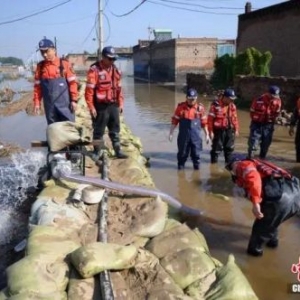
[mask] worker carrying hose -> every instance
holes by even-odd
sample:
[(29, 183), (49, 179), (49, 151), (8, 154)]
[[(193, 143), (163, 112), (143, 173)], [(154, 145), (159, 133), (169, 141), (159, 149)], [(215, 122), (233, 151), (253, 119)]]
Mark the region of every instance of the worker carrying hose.
[(200, 153), (202, 150), (202, 146), (201, 129), (202, 127), (206, 135), (206, 139), (208, 142), (207, 118), (203, 104), (197, 102), (198, 93), (195, 89), (191, 88), (187, 90), (186, 101), (179, 103), (172, 117), (171, 121), (171, 125), (169, 135), (169, 140), (172, 141), (173, 137), (173, 133), (177, 125), (179, 124), (179, 131), (177, 140), (178, 150), (177, 156), (178, 166), (178, 170), (184, 169), (188, 156), (190, 155), (193, 162), (194, 170), (198, 170), (200, 162)]
[(252, 211), (256, 219), (253, 224), (252, 231), (247, 250), (248, 254), (254, 256), (262, 256), (264, 242), (268, 248), (276, 248), (278, 245), (278, 229), (281, 223), (289, 219), (300, 212), (300, 194), (299, 179), (293, 176), (285, 170), (269, 162), (256, 159), (243, 159), (235, 154), (225, 168), (231, 172), (233, 182), (238, 186), (244, 188), (246, 197), (252, 202)]

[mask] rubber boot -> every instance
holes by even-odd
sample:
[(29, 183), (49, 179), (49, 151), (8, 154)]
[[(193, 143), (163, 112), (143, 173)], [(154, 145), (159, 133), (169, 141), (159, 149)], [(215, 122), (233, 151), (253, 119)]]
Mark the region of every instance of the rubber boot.
[(214, 164), (218, 162), (218, 154), (215, 154), (211, 153), (211, 164)]
[(272, 238), (274, 239), (270, 239), (266, 244), (267, 247), (272, 248), (277, 248), (279, 243), (278, 238)]
[(183, 170), (185, 167), (183, 164), (178, 164), (178, 170)]
[(262, 246), (263, 243), (258, 241), (258, 239), (252, 236), (251, 237), (248, 245), (247, 252), (248, 254), (252, 256), (258, 257), (263, 255), (263, 251)]
[(127, 155), (120, 150), (122, 149), (118, 146), (114, 147), (114, 149), (116, 158), (120, 159), (124, 159), (128, 158), (128, 155)]
[(297, 148), (296, 150), (296, 162), (299, 163), (300, 163), (300, 152)]

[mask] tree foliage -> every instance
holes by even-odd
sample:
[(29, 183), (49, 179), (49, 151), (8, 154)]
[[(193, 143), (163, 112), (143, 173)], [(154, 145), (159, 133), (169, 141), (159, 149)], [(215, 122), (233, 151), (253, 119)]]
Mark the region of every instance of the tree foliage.
[(236, 57), (226, 54), (222, 56), (215, 59), (215, 70), (212, 77), (212, 84), (217, 88), (224, 88), (227, 86), (233, 85), (233, 80), (234, 76), (239, 75), (264, 76), (270, 76), (270, 64), (272, 59), (272, 55), (270, 51), (263, 53), (253, 47), (248, 48), (243, 52), (239, 53)]
[(0, 63), (3, 64), (8, 64), (15, 65), (19, 66), (24, 65), (23, 60), (15, 57), (0, 57)]

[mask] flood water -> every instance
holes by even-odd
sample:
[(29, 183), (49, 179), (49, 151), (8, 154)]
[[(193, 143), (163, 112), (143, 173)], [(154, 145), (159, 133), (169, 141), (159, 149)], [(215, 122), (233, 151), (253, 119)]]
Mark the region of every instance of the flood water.
[[(265, 249), (264, 256), (260, 258), (248, 257), (245, 252), (254, 219), (251, 212), (251, 203), (242, 197), (241, 191), (232, 184), (229, 174), (224, 169), (224, 160), (222, 156), (217, 165), (210, 165), (210, 145), (204, 144), (201, 160), (201, 166), (199, 171), (194, 171), (190, 160), (186, 165), (186, 170), (177, 172), (177, 162), (176, 157), (177, 147), (175, 134), (172, 142), (167, 141), (170, 125), (170, 119), (178, 102), (184, 101), (185, 97), (182, 92), (174, 92), (171, 87), (162, 87), (141, 83), (134, 83), (132, 78), (126, 77), (123, 81), (125, 100), (124, 118), (126, 123), (135, 135), (140, 137), (144, 150), (144, 154), (150, 158), (151, 166), (149, 170), (157, 188), (175, 197), (185, 204), (204, 211), (206, 215), (218, 220), (220, 224), (214, 224), (191, 218), (186, 221), (191, 225), (199, 227), (200, 231), (204, 233), (213, 256), (225, 263), (228, 257), (229, 253), (233, 253), (238, 264), (248, 279), (260, 299), (266, 300), (299, 299), (294, 295), (288, 294), (287, 289), (289, 284), (297, 282), (297, 274), (291, 273), (291, 266), (298, 263), (300, 254), (300, 241), (299, 237), (300, 219), (296, 217), (280, 226), (280, 244), (277, 250)], [(30, 147), (31, 140), (44, 139), (46, 126), (44, 117), (27, 117), (24, 112), (8, 118), (0, 117), (0, 140), (18, 143), (26, 148)], [(288, 136), (288, 128), (277, 126), (274, 136), (274, 141), (270, 149), (270, 160), (291, 170), (294, 175), (300, 176), (300, 164), (294, 163), (295, 157), (293, 139)], [(249, 131), (249, 117), (248, 112), (239, 110), (240, 134), (236, 141), (236, 151), (245, 153), (247, 149), (247, 138)], [(222, 194), (229, 197), (228, 201), (214, 194)], [(211, 103), (207, 100), (203, 102), (207, 109)]]

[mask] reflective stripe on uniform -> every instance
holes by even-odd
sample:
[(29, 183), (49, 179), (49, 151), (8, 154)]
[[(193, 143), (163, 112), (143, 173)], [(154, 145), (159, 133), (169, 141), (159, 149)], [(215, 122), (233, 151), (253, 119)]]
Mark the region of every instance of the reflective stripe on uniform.
[(215, 114), (213, 113), (209, 113), (210, 116), (215, 117)]
[(76, 80), (76, 76), (70, 76), (72, 77), (68, 77), (67, 80), (68, 82), (75, 81)]
[(35, 80), (34, 83), (35, 85), (39, 85), (41, 83), (40, 80)]
[(257, 171), (257, 169), (253, 167), (249, 167), (245, 169), (242, 174), (243, 180), (246, 176), (246, 175), (252, 171)]
[(181, 118), (175, 115), (172, 117), (179, 120)]
[(95, 88), (96, 85), (91, 83), (87, 83), (86, 86), (90, 88)]

